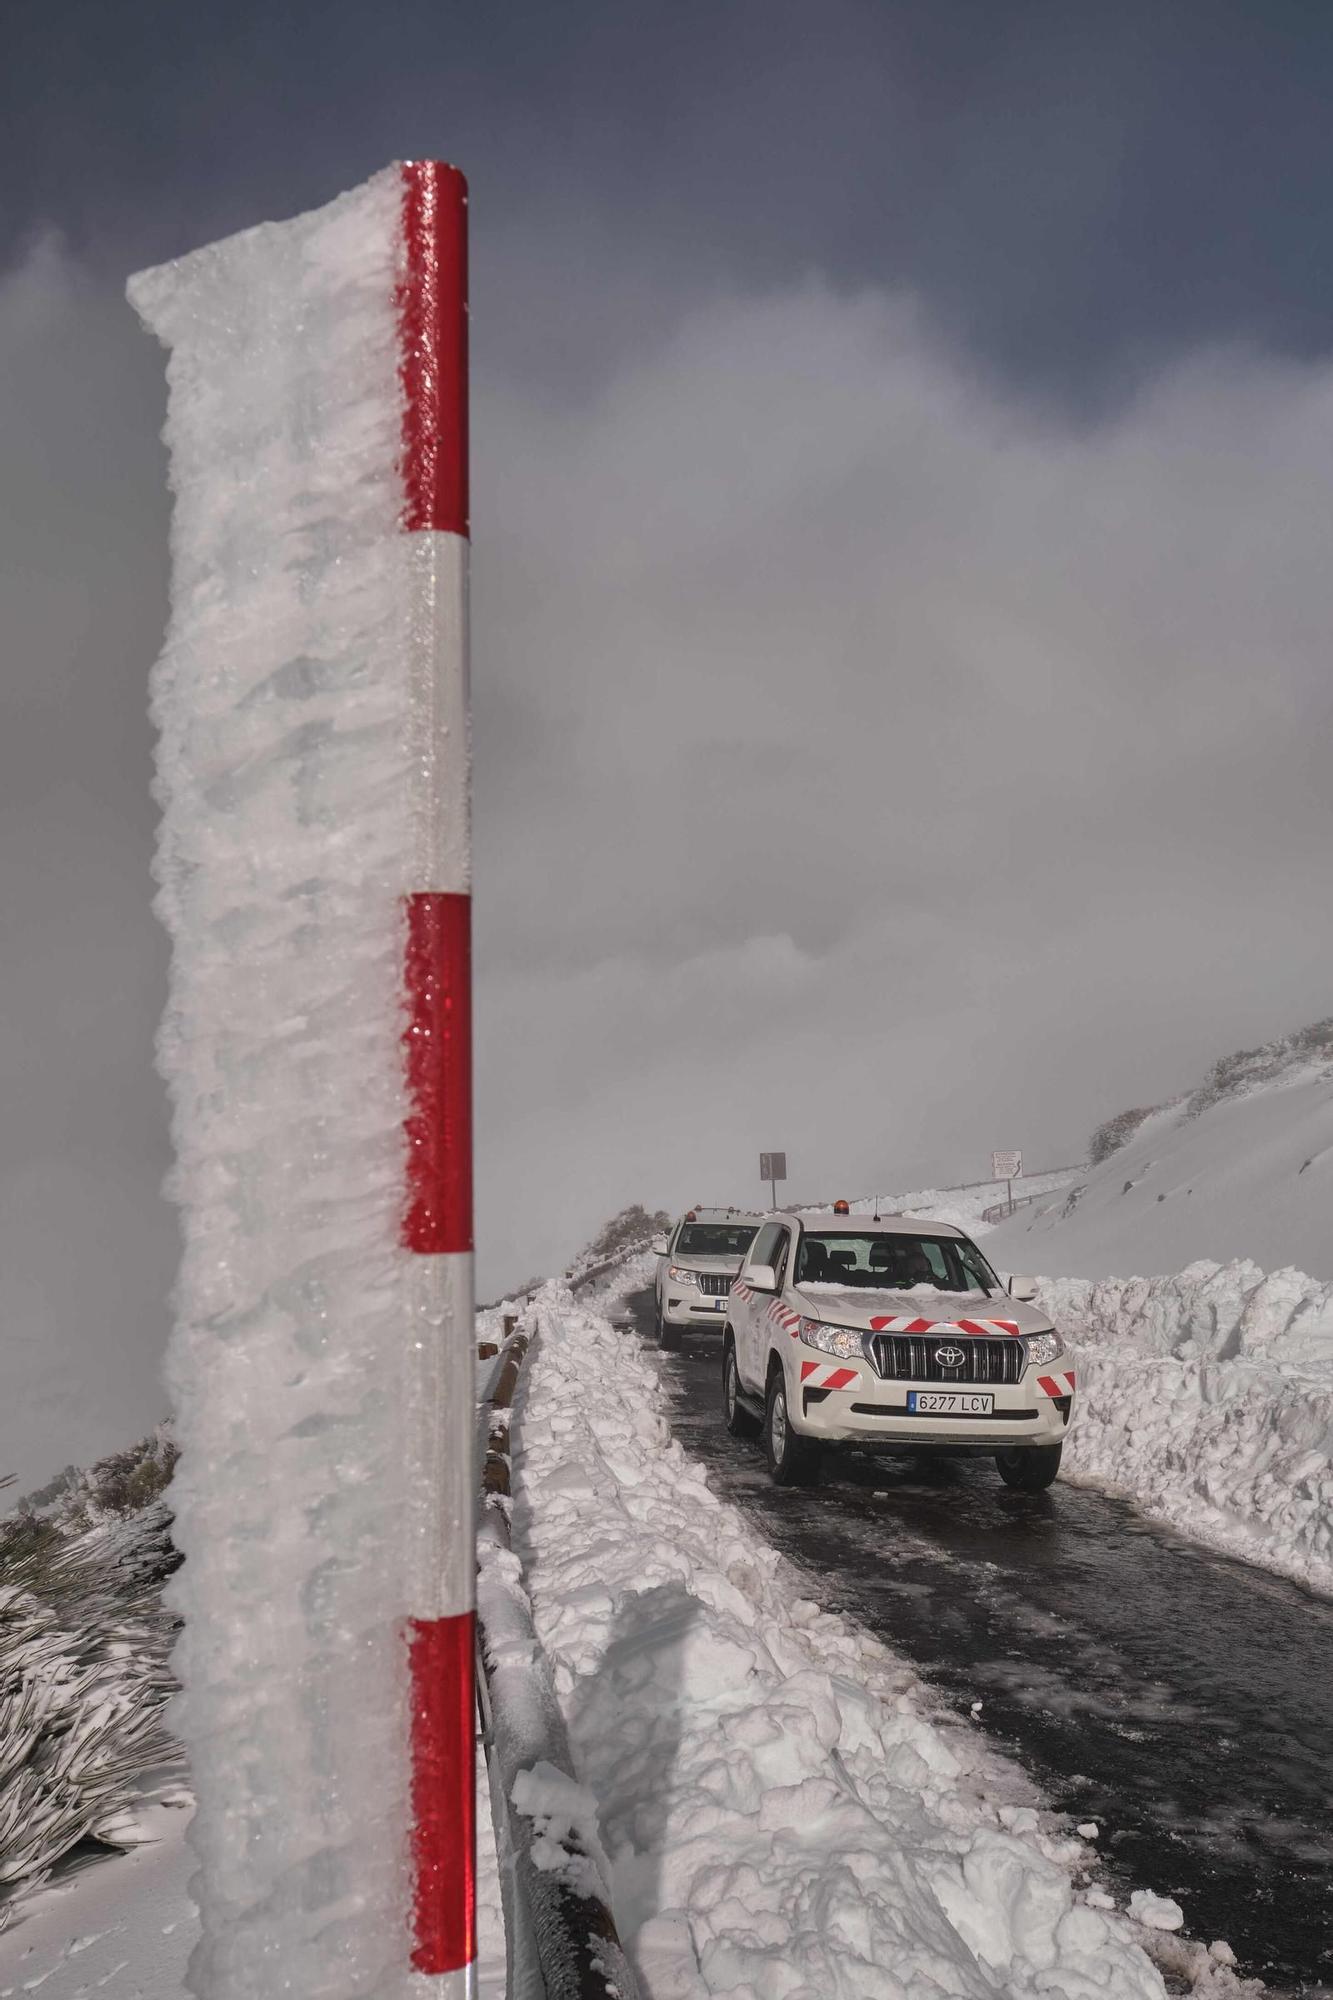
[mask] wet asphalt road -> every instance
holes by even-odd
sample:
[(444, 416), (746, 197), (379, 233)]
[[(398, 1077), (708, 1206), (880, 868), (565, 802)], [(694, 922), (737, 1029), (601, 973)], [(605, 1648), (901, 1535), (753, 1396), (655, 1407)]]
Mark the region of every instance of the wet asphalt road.
[[(1333, 1605), (1277, 1578), (1184, 1542), (1111, 1498), (1060, 1483), (1048, 1494), (1025, 1496), (1002, 1487), (989, 1459), (937, 1461), (838, 1453), (816, 1489), (775, 1489), (756, 1446), (729, 1438), (720, 1418), (718, 1337), (701, 1336), (668, 1362), (677, 1438), (708, 1467), (715, 1489), (752, 1514), (765, 1537), (809, 1573), (808, 1595), (873, 1629), (962, 1711), (981, 1700), (980, 1723), (1032, 1773), (1053, 1805), (1098, 1824), (1109, 1874), (1180, 1900), (1191, 1937), (1228, 1940), (1244, 1970), (1283, 1994), (1333, 1995)], [(628, 1301), (637, 1330), (652, 1346), (650, 1293)]]

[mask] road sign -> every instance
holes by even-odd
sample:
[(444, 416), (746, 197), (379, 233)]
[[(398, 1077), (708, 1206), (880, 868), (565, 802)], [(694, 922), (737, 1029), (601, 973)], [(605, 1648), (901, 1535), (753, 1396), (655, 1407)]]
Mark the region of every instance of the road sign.
[(786, 1152), (760, 1152), (760, 1178), (774, 1183), (780, 1180), (784, 1181), (787, 1177)]
[(1022, 1151), (994, 1151), (991, 1157), (991, 1176), (994, 1181), (1009, 1181), (1022, 1176)]

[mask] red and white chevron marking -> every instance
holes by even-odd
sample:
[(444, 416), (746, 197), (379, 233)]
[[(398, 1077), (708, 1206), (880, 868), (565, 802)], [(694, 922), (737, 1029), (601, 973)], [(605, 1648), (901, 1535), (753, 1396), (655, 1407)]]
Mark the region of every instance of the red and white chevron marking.
[(411, 1261), (408, 1301), (414, 1514), (404, 1525), (413, 1550), (407, 1628), (411, 1710), (411, 1850), (414, 1870), (412, 1966), (441, 2000), (469, 2000), (475, 1992), (475, 1711), (474, 1344), (471, 1041), (468, 621), (467, 186), (458, 169), (429, 160), (403, 166), (398, 279), (399, 373), (403, 392), (400, 473), (410, 616), (414, 850), (405, 881), (405, 1026), (407, 1181), (401, 1242)]
[(1054, 1398), (1074, 1395), (1076, 1386), (1075, 1371), (1064, 1372), (1041, 1375), (1036, 1378), (1036, 1387), (1039, 1394), (1048, 1398)]
[(860, 1377), (858, 1369), (841, 1364), (826, 1364), (803, 1360), (800, 1364), (800, 1379), (803, 1387), (836, 1390), (842, 1390), (859, 1384)]
[(1021, 1330), (1015, 1321), (996, 1319), (967, 1319), (939, 1320), (902, 1316), (873, 1317), (868, 1324), (873, 1331), (918, 1334), (934, 1332), (956, 1332), (977, 1336), (1003, 1335), (1017, 1337)]
[[(798, 1337), (801, 1316), (782, 1305), (778, 1299), (771, 1297), (765, 1307), (765, 1315), (794, 1338)], [(732, 1297), (744, 1301), (752, 1300), (756, 1295), (750, 1287), (738, 1281), (732, 1288)]]

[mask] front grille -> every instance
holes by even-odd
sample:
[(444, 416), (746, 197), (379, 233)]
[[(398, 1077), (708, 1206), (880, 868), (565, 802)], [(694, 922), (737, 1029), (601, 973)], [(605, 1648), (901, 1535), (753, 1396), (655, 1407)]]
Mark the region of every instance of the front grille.
[(734, 1283), (733, 1276), (702, 1271), (699, 1275), (699, 1286), (701, 1291), (707, 1295), (718, 1297), (729, 1295)]
[[(880, 1334), (873, 1336), (872, 1351), (877, 1371), (883, 1379), (937, 1382), (949, 1384), (1017, 1384), (1022, 1376), (1026, 1358), (1021, 1340), (1013, 1337), (982, 1338), (977, 1336)], [(938, 1349), (959, 1349), (964, 1357), (961, 1364), (949, 1367), (935, 1359)]]

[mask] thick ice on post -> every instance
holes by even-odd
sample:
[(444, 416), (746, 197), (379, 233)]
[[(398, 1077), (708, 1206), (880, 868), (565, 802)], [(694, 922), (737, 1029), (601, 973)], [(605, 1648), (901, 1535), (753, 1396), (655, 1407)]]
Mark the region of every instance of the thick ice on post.
[(203, 1941), (191, 1966), (191, 1990), (214, 2000), (298, 1992), (304, 2000), (408, 1992), (407, 1689), (401, 1632), (407, 1573), (405, 1266), (397, 1246), (402, 1201), (404, 1089), (399, 1042), (403, 871), (410, 853), (411, 667), (397, 473), (401, 416), (394, 300), (401, 181), (392, 170), (316, 213), (247, 232), (132, 280), (131, 301), (169, 350), (173, 590), (168, 638), (153, 681), (162, 823), (157, 869), (174, 958), (160, 1057), (173, 1097), (184, 1254), (169, 1365), (183, 1455), (172, 1493), (185, 1561), (174, 1599), (186, 1621), (176, 1722), (190, 1749), (200, 1804), (192, 1837), (203, 1859)]

